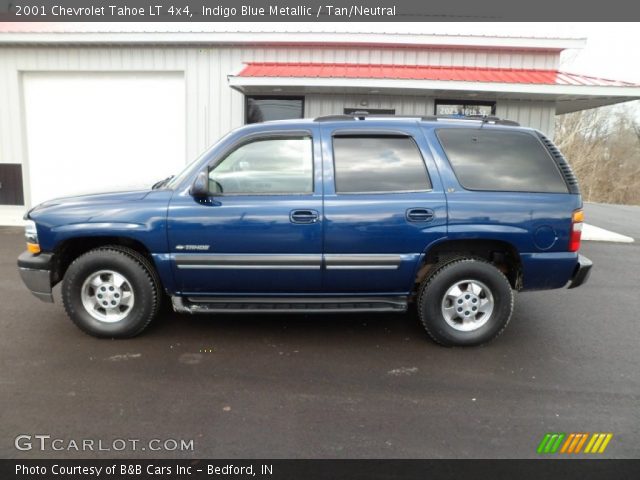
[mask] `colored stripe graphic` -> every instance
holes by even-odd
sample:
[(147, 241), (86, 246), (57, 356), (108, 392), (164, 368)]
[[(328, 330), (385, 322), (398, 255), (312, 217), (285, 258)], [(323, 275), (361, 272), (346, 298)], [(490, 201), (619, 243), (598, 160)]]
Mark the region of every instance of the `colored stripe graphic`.
[(537, 453), (540, 454), (544, 453), (544, 449), (548, 441), (551, 436), (551, 434), (547, 433), (543, 438), (539, 445), (537, 449)]
[(538, 453), (551, 454), (556, 453), (561, 443), (565, 436), (565, 433), (547, 433), (539, 445), (537, 451)]
[(561, 453), (567, 453), (569, 447), (573, 441), (576, 435), (575, 433), (572, 433), (568, 435), (567, 439), (564, 444), (560, 452)]
[(587, 433), (571, 433), (563, 445), (560, 453), (576, 454), (580, 452), (589, 434)]
[(537, 453), (542, 454), (552, 454), (559, 453), (563, 454), (596, 453), (601, 454), (605, 451), (613, 436), (613, 433), (595, 433), (591, 435), (588, 433), (569, 433), (569, 434), (554, 432), (546, 433), (538, 446)]
[(603, 453), (606, 449), (613, 436), (613, 433), (594, 433), (586, 447), (585, 453)]
[(589, 435), (588, 433), (583, 433), (581, 439), (577, 445), (574, 453), (580, 453), (581, 450)]

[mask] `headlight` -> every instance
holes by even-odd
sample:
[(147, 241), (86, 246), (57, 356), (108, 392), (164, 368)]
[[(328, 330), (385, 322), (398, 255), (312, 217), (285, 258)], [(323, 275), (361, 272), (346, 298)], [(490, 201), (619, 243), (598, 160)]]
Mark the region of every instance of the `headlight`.
[(41, 252), (39, 244), (37, 230), (35, 222), (31, 220), (27, 220), (25, 227), (25, 237), (27, 244), (27, 250), (31, 253), (36, 254)]

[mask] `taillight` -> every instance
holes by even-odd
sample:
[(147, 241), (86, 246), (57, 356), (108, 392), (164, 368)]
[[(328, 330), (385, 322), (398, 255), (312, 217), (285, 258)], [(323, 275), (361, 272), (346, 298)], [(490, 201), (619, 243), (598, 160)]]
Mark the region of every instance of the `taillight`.
[(570, 236), (569, 243), (569, 252), (575, 252), (579, 250), (581, 241), (581, 236), (584, 218), (584, 213), (582, 209), (578, 209), (573, 212), (572, 217)]

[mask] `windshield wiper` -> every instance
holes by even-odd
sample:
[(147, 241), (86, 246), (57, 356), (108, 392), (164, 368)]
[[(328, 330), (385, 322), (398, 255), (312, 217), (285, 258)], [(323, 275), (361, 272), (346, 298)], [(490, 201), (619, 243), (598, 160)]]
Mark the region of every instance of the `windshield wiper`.
[(156, 189), (160, 188), (165, 185), (173, 178), (174, 178), (174, 175), (170, 175), (172, 176), (169, 176), (164, 179), (157, 182), (150, 188), (155, 189)]

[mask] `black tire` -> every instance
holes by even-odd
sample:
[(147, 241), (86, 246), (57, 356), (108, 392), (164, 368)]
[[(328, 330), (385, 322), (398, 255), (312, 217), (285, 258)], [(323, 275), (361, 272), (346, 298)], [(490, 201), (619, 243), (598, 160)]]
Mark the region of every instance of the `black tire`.
[[(499, 336), (505, 329), (511, 317), (513, 311), (514, 297), (512, 288), (506, 276), (494, 265), (482, 259), (474, 258), (451, 259), (435, 268), (433, 273), (423, 282), (418, 299), (418, 311), (420, 319), (426, 331), (433, 340), (444, 346), (473, 346), (485, 343)], [(478, 320), (480, 326), (469, 331), (462, 331), (448, 323), (443, 313), (443, 303), (447, 291), (457, 283), (468, 280), (475, 281), (485, 285), (493, 298), (493, 310), (486, 321)], [(457, 325), (459, 318), (453, 318), (452, 322)]]
[[(134, 250), (119, 246), (106, 246), (89, 251), (73, 261), (65, 273), (62, 288), (62, 299), (67, 314), (76, 325), (87, 334), (102, 338), (128, 338), (138, 335), (147, 327), (157, 314), (161, 301), (160, 282), (152, 265), (145, 257)], [(85, 307), (82, 300), (82, 291), (85, 281), (97, 272), (106, 270), (116, 272), (126, 278), (134, 299), (133, 304), (122, 319), (111, 323), (94, 318)]]

